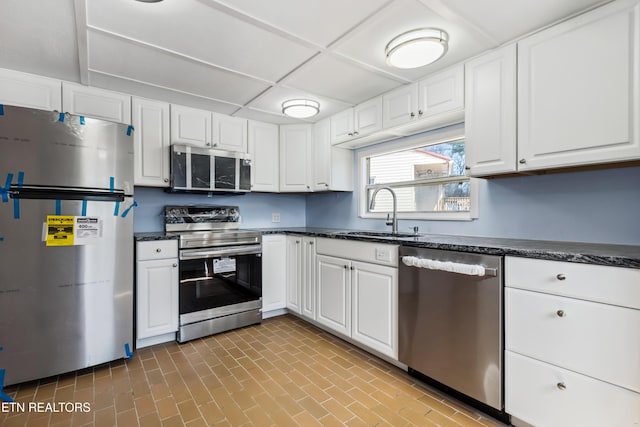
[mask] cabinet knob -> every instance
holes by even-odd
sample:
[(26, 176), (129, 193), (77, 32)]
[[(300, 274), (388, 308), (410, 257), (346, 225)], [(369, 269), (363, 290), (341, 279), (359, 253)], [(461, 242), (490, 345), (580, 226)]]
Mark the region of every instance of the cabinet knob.
[(215, 143), (214, 142), (213, 147), (217, 147), (218, 145), (219, 144)]
[(162, 251), (161, 248), (157, 248), (156, 251), (158, 253), (160, 253)]
[(212, 143), (208, 142), (207, 141), (206, 146), (211, 146), (211, 144)]
[(173, 266), (174, 268), (178, 266), (178, 264), (177, 263), (173, 263)]
[(360, 134), (359, 133), (358, 131), (354, 131), (353, 134), (354, 135), (356, 136)]
[(345, 265), (343, 266), (345, 270), (349, 268), (347, 267), (349, 266)]
[(466, 166), (465, 164), (465, 170), (471, 170), (471, 167), (470, 166)]
[(310, 186), (308, 185), (305, 187), (308, 189), (310, 189)]
[(324, 186), (328, 188), (329, 186), (327, 183), (323, 184), (326, 185)]
[(411, 119), (412, 118), (416, 117), (415, 116), (415, 115), (412, 111), (410, 114)]
[(350, 270), (354, 270), (354, 267), (352, 266), (350, 266)]
[(557, 274), (556, 279), (561, 281), (566, 280), (566, 276), (563, 274)]
[(520, 159), (519, 162), (520, 164), (524, 164), (526, 163), (526, 159), (522, 158), (524, 159)]
[(310, 240), (309, 245), (313, 245), (314, 243), (315, 242), (311, 241)]
[(419, 110), (418, 115), (421, 116), (423, 115), (423, 111), (421, 110)]
[(296, 240), (296, 244), (299, 244), (300, 242), (300, 240)]
[(558, 384), (557, 382), (557, 387), (558, 389), (563, 391), (566, 390), (566, 386), (563, 382), (559, 382)]
[(348, 135), (348, 136), (352, 136), (355, 134), (353, 132), (349, 132)]
[(168, 178), (164, 178), (163, 181), (163, 182), (168, 183), (169, 181), (169, 179)]
[(562, 310), (558, 310), (556, 313), (558, 317), (565, 317), (566, 315), (566, 313)]

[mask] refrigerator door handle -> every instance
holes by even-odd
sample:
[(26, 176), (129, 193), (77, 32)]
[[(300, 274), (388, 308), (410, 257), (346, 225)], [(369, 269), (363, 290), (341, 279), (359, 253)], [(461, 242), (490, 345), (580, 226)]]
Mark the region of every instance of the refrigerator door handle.
[(85, 200), (109, 202), (121, 202), (125, 200), (125, 195), (122, 190), (118, 190), (83, 188), (54, 187), (34, 186), (24, 186), (22, 187), (12, 187), (9, 191), (10, 197), (14, 199), (28, 199), (51, 200)]

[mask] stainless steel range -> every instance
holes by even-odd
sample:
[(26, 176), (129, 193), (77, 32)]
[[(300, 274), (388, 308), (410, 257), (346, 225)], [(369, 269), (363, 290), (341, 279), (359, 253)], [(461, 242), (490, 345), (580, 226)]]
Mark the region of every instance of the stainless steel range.
[(184, 342), (197, 338), (261, 322), (262, 316), (262, 282), (261, 233), (253, 231), (239, 230), (240, 214), (237, 206), (191, 205), (189, 206), (165, 206), (165, 231), (169, 234), (179, 234), (179, 268), (180, 272), (179, 309), (180, 316), (179, 323), (178, 342)]

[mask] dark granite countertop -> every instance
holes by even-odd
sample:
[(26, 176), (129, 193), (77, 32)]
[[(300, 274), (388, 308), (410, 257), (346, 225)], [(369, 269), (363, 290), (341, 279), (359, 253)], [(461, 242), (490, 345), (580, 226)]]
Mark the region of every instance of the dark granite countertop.
[(164, 232), (141, 232), (137, 233), (134, 233), (134, 237), (135, 241), (148, 241), (169, 240), (177, 240), (180, 236), (173, 234), (169, 234), (169, 235)]
[(323, 237), (385, 243), (426, 248), (478, 253), (493, 255), (505, 255), (559, 261), (625, 267), (640, 269), (640, 246), (630, 245), (597, 244), (589, 243), (510, 239), (422, 234), (410, 237), (368, 237), (347, 235), (343, 233), (356, 231), (324, 228), (283, 228), (281, 229), (259, 229), (265, 234), (298, 234)]

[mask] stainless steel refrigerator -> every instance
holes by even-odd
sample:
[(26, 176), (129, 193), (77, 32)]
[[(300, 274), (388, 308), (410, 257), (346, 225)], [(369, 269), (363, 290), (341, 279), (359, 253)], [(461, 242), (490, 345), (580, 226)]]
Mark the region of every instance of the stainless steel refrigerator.
[(0, 370), (5, 376), (3, 386), (55, 375), (127, 357), (133, 345), (133, 153), (132, 128), (125, 125), (72, 115), (0, 105), (0, 281)]

